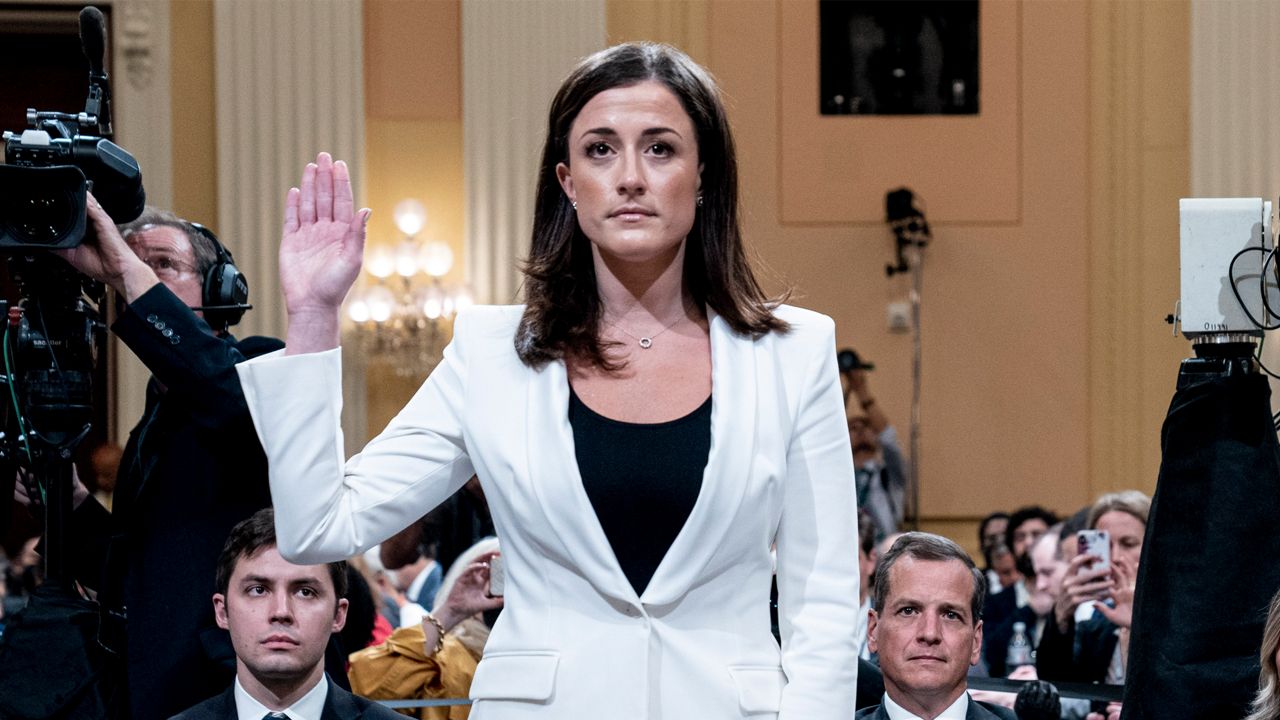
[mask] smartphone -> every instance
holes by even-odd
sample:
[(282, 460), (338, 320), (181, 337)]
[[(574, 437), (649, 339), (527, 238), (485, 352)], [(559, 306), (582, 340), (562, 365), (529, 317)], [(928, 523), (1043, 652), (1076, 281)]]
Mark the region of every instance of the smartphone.
[(505, 591), (505, 570), (502, 556), (498, 555), (493, 557), (489, 560), (489, 569), (490, 573), (489, 582), (489, 595), (493, 597), (500, 597), (504, 595)]
[(1088, 565), (1082, 566), (1081, 570), (1106, 570), (1110, 568), (1111, 560), (1111, 553), (1109, 532), (1105, 530), (1085, 529), (1077, 532), (1077, 540), (1078, 554), (1087, 554), (1096, 556), (1101, 559)]

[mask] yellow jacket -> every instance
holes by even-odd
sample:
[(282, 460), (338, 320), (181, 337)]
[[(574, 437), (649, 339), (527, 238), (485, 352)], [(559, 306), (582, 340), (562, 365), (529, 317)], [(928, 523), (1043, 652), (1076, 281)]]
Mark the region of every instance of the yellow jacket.
[[(442, 651), (430, 656), (424, 651), (425, 635), (421, 624), (397, 629), (383, 644), (363, 649), (349, 655), (349, 677), (353, 692), (374, 700), (467, 698), (478, 660), (453, 634), (446, 634)], [(464, 720), (468, 718), (470, 707), (465, 705), (403, 710), (398, 712), (424, 720)]]

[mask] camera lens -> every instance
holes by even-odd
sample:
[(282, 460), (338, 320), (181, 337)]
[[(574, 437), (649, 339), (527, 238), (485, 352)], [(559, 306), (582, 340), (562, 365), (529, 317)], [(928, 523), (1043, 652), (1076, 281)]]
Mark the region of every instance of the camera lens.
[(86, 221), (85, 208), (87, 182), (82, 171), (74, 166), (35, 167), (0, 165), (0, 248), (63, 248), (75, 246), (83, 239)]
[(10, 193), (0, 199), (0, 217), (4, 217), (9, 230), (15, 239), (24, 244), (41, 245), (55, 244), (73, 230), (76, 223), (75, 206), (71, 194), (60, 188), (33, 188), (34, 193), (20, 188), (11, 188)]

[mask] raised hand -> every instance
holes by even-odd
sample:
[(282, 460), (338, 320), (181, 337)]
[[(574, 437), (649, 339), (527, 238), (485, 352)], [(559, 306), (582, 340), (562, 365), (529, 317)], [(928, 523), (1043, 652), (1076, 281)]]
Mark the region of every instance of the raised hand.
[(286, 195), (285, 220), (279, 255), (281, 283), (289, 317), (286, 353), (291, 354), (329, 349), (337, 346), (339, 327), (338, 313), (341, 303), (360, 272), (369, 210), (354, 211), (353, 196), (348, 169), (343, 161), (334, 162), (329, 154), (322, 152), (304, 170), (300, 188), (291, 188)]

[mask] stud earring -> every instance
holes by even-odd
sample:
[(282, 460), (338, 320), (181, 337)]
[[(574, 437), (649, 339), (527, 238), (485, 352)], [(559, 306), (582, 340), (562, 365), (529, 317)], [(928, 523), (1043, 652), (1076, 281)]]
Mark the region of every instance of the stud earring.
[(703, 197), (700, 193), (696, 198), (696, 203), (697, 207), (702, 207), (704, 202)]
[(576, 212), (578, 206), (576, 201), (571, 201), (572, 209)]

